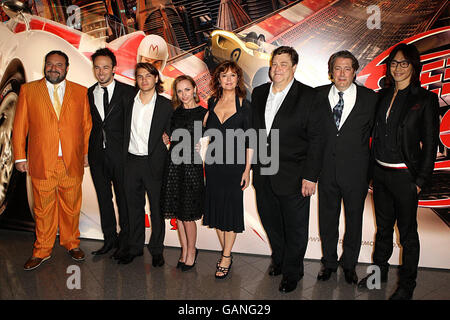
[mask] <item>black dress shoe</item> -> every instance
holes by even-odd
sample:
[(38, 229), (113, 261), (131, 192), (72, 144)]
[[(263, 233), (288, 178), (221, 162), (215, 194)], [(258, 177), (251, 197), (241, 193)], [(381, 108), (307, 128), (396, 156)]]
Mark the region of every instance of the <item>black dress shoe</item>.
[(181, 267), (181, 271), (185, 272), (191, 269), (195, 266), (198, 254), (198, 249), (196, 249), (196, 252), (194, 262), (192, 265), (188, 265), (184, 263), (183, 264)]
[(354, 269), (344, 269), (344, 274), (346, 282), (350, 284), (357, 284), (358, 282), (358, 278), (356, 273)]
[(318, 274), (317, 279), (320, 280), (325, 281), (329, 280), (332, 274), (332, 273), (337, 271), (337, 269), (329, 268), (327, 268), (323, 266), (322, 267), (319, 273)]
[(117, 248), (111, 256), (110, 258), (115, 259), (113, 260), (118, 260), (122, 258), (128, 254), (127, 250), (123, 249), (119, 247), (120, 248)]
[(277, 276), (281, 274), (282, 273), (281, 266), (280, 266), (276, 264), (272, 263), (269, 268), (269, 275), (272, 276)]
[[(372, 281), (375, 272), (373, 272), (360, 280), (357, 286), (362, 289), (367, 289), (367, 283), (370, 277)], [(386, 272), (381, 272), (380, 281), (382, 283), (386, 283), (388, 279), (388, 273)]]
[(131, 263), (134, 259), (135, 258), (144, 254), (142, 253), (138, 253), (140, 254), (127, 254), (123, 256), (118, 260), (118, 264), (127, 264)]
[(97, 250), (92, 252), (93, 255), (102, 255), (107, 253), (112, 249), (117, 247), (117, 241), (106, 241), (108, 242), (104, 242), (104, 244), (101, 248)]
[(297, 286), (298, 281), (294, 280), (290, 280), (286, 278), (283, 278), (280, 284), (279, 289), (280, 292), (285, 293), (291, 292), (295, 290)]
[(389, 299), (390, 300), (411, 300), (413, 295), (413, 289), (407, 289), (403, 287), (399, 286), (393, 294)]
[(159, 267), (163, 266), (165, 262), (164, 258), (162, 254), (155, 254), (157, 255), (153, 255), (152, 262), (153, 267)]

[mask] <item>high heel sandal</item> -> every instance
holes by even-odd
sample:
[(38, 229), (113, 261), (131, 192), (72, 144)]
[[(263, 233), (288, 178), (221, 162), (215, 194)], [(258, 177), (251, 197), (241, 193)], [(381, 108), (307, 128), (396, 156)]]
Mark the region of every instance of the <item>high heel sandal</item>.
[(185, 272), (186, 271), (187, 271), (191, 269), (195, 266), (198, 254), (198, 250), (196, 247), (196, 252), (194, 262), (192, 265), (188, 265), (184, 263), (181, 267), (181, 271)]
[[(215, 278), (219, 279), (223, 279), (227, 277), (231, 269), (232, 264), (233, 262), (231, 253), (230, 256), (224, 256), (222, 253), (222, 256), (216, 267), (216, 271)], [(220, 266), (220, 263), (222, 259), (222, 257), (225, 258), (232, 258), (228, 267), (224, 267)], [(217, 275), (218, 271), (222, 273), (222, 275)]]

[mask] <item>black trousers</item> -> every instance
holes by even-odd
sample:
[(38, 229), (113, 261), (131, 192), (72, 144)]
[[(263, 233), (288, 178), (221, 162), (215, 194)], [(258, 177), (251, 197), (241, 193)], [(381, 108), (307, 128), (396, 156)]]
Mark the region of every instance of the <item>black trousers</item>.
[[(101, 226), (105, 242), (119, 240), (119, 248), (125, 249), (128, 239), (129, 228), (128, 219), (128, 211), (126, 201), (124, 186), (124, 179), (123, 164), (116, 159), (112, 159), (105, 153), (101, 160), (90, 165), (90, 170), (97, 196), (100, 213)], [(113, 194), (112, 187), (114, 190), (118, 211), (120, 231), (119, 236), (117, 234), (117, 226), (116, 215), (113, 200)]]
[(321, 179), (318, 184), (319, 204), (319, 230), (323, 255), (322, 260), (324, 267), (335, 269), (338, 267), (338, 259), (337, 250), (339, 234), (339, 223), (341, 208), (341, 201), (343, 201), (345, 210), (345, 234), (343, 240), (343, 250), (341, 258), (341, 262), (344, 269), (354, 269), (358, 261), (361, 245), (364, 204), (368, 189), (368, 183), (363, 181), (359, 184), (355, 184), (347, 182), (340, 182), (335, 179)]
[(149, 251), (153, 255), (162, 254), (164, 248), (165, 226), (165, 222), (160, 209), (160, 198), (162, 181), (153, 178), (150, 172), (149, 162), (147, 157), (135, 156), (129, 153), (125, 170), (125, 187), (128, 207), (130, 231), (129, 240), (129, 253), (133, 255), (142, 253), (145, 242), (145, 208), (146, 200), (145, 195), (147, 194), (150, 204), (151, 237), (148, 246)]
[(417, 230), (417, 219), (418, 197), (415, 183), (413, 177), (407, 169), (389, 169), (383, 168), (377, 165), (374, 169), (373, 186), (373, 194), (377, 229), (373, 257), (373, 262), (380, 267), (382, 272), (387, 272), (389, 265), (388, 261), (392, 255), (394, 226), (396, 222), (399, 232), (402, 249), (402, 264), (399, 271), (399, 285), (411, 289), (415, 288), (420, 250), (419, 236)]
[(283, 277), (297, 281), (304, 275), (304, 267), (303, 262), (308, 242), (309, 222), (310, 197), (304, 197), (300, 194), (288, 195), (277, 195), (268, 178), (266, 181), (261, 187), (255, 188), (258, 212), (263, 226), (267, 234), (272, 251), (272, 259), (274, 264), (281, 266), (282, 273)]

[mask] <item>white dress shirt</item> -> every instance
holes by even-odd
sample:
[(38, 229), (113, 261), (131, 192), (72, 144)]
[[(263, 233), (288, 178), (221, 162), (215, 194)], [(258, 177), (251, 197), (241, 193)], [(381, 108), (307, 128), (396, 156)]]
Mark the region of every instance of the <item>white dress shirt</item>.
[(284, 100), (292, 85), (295, 79), (292, 79), (290, 83), (280, 92), (274, 93), (273, 90), (273, 81), (270, 87), (269, 93), (266, 104), (265, 115), (265, 122), (267, 135), (269, 135), (275, 116)]
[[(94, 101), (96, 108), (100, 115), (102, 120), (104, 120), (105, 116), (104, 112), (103, 99), (104, 92), (103, 87), (99, 84), (97, 84), (97, 85), (93, 91)], [(115, 84), (115, 80), (114, 80), (107, 86), (106, 86), (108, 93), (109, 103), (111, 100), (114, 92)]]
[(157, 94), (156, 91), (148, 104), (143, 104), (140, 98), (140, 90), (134, 99), (134, 103), (132, 112), (132, 116), (130, 137), (130, 141), (128, 149), (128, 152), (135, 155), (144, 156), (148, 155), (148, 143), (151, 125), (155, 107)]
[[(62, 107), (63, 104), (63, 100), (65, 92), (66, 82), (64, 79), (63, 81), (58, 84), (59, 85), (57, 91), (57, 93)], [(50, 82), (47, 80), (46, 79), (46, 83), (48, 90), (48, 91), (52, 104), (54, 104), (54, 96), (53, 98), (54, 93), (55, 85)], [(60, 157), (62, 156), (62, 152), (61, 143), (59, 140), (59, 147), (58, 156)]]
[[(343, 95), (344, 105), (339, 127), (340, 130), (345, 121), (351, 112), (354, 106), (356, 101), (357, 89), (356, 85), (353, 83), (345, 90)], [(339, 98), (339, 93), (338, 95), (339, 90), (333, 85), (330, 90), (328, 97), (332, 112), (334, 107), (338, 104)]]

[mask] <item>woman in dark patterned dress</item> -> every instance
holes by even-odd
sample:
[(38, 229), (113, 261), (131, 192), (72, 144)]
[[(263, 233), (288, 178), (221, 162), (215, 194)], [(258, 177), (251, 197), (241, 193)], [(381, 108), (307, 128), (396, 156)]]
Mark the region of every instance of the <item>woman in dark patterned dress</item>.
[[(199, 142), (194, 140), (194, 121), (201, 128), (207, 109), (197, 105), (199, 101), (195, 82), (190, 76), (182, 75), (173, 80), (172, 102), (175, 108), (171, 121), (170, 134), (173, 139), (170, 144), (169, 156), (167, 161), (161, 195), (161, 209), (165, 218), (169, 219), (176, 218), (178, 233), (182, 250), (177, 266), (184, 271), (191, 269), (195, 264), (198, 252), (196, 248), (197, 230), (196, 221), (202, 217), (204, 210), (204, 185), (203, 164), (200, 156), (195, 150), (195, 144)], [(183, 138), (178, 139), (182, 130), (188, 130), (190, 141), (184, 141)], [(170, 142), (168, 134), (164, 134), (163, 139), (166, 144)], [(183, 151), (189, 152), (190, 156), (183, 155)]]
[[(203, 135), (211, 138), (205, 159), (206, 189), (205, 213), (203, 219), (203, 224), (210, 227), (215, 228), (222, 248), (222, 255), (217, 263), (215, 277), (221, 279), (226, 277), (230, 270), (232, 263), (231, 253), (237, 234), (244, 231), (243, 191), (249, 184), (252, 152), (247, 145), (236, 143), (242, 139), (227, 136), (227, 132), (231, 131), (237, 136), (243, 135), (244, 131), (250, 128), (250, 107), (249, 102), (245, 100), (246, 92), (243, 82), (243, 76), (242, 69), (233, 61), (225, 61), (216, 67), (211, 80), (212, 97), (208, 101), (208, 113), (204, 123), (206, 131)], [(219, 132), (223, 142), (215, 141), (214, 135), (208, 133), (209, 128), (211, 132)], [(219, 147), (222, 152), (222, 159), (215, 163), (211, 160), (221, 153), (216, 151)], [(230, 147), (235, 151), (232, 161), (228, 161), (227, 156)], [(239, 134), (237, 129), (242, 129)]]

